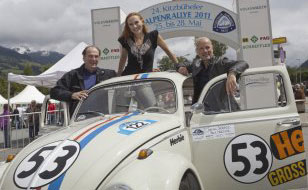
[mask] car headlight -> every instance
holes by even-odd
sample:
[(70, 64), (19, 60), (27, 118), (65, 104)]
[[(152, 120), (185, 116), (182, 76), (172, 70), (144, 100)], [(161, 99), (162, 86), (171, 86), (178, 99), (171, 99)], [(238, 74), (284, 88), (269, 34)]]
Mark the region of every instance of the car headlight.
[(111, 186), (106, 189), (107, 190), (131, 190), (133, 189), (128, 186), (124, 184), (115, 184)]

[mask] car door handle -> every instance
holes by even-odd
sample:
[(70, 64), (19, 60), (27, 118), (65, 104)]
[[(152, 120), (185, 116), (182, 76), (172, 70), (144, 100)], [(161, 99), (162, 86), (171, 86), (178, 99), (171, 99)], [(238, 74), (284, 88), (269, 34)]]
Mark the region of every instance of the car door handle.
[(295, 126), (296, 126), (300, 124), (300, 119), (288, 119), (277, 123), (278, 126), (284, 125), (285, 124), (289, 124)]

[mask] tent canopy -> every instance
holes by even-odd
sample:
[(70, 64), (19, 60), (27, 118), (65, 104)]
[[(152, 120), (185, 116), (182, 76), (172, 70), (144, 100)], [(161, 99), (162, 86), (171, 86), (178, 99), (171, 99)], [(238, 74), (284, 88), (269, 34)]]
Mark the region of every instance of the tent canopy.
[(38, 103), (43, 103), (45, 96), (45, 95), (40, 92), (36, 87), (29, 85), (25, 87), (26, 88), (14, 97), (10, 99), (10, 104), (30, 104), (32, 100), (34, 100)]
[(0, 95), (0, 104), (7, 104), (8, 102), (5, 98)]
[(15, 82), (21, 84), (39, 86), (50, 88), (54, 87), (57, 81), (67, 72), (73, 69), (80, 67), (83, 63), (83, 61), (82, 52), (87, 45), (86, 43), (82, 42), (81, 42), (65, 56), (55, 64), (47, 70), (41, 74), (37, 76), (33, 76), (19, 75), (11, 73), (8, 74), (8, 81), (13, 82)]

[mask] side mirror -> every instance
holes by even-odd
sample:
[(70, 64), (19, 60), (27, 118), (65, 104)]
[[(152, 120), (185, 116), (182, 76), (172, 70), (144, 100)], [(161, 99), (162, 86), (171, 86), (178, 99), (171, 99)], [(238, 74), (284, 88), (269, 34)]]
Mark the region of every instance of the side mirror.
[(61, 102), (61, 105), (63, 106), (61, 106), (64, 110), (64, 119), (63, 117), (64, 121), (63, 121), (64, 123), (64, 127), (67, 127), (69, 124), (70, 118), (71, 120), (70, 115), (68, 103), (64, 102)]
[(202, 112), (203, 112), (204, 108), (204, 105), (200, 103), (196, 103), (192, 105), (191, 108), (193, 114), (198, 114)]
[(50, 95), (46, 95), (43, 102), (41, 109), (41, 113), (40, 126), (43, 127), (44, 127), (46, 119), (47, 119), (47, 112), (48, 110), (47, 103), (50, 98)]

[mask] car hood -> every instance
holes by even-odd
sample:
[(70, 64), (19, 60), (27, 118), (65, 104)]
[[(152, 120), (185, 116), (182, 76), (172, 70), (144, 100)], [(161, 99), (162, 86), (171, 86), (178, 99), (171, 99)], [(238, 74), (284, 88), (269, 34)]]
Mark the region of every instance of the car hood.
[(95, 189), (110, 172), (128, 155), (150, 139), (172, 129), (179, 127), (180, 125), (178, 118), (170, 114), (162, 114), (134, 112), (124, 115), (105, 118), (99, 121), (92, 120), (79, 122), (70, 127), (64, 128), (54, 133), (40, 138), (23, 149), (16, 157), (10, 165), (2, 178), (0, 189), (17, 189), (17, 187), (24, 189), (28, 187), (34, 188), (51, 189), (71, 189), (83, 187), (87, 189)]

